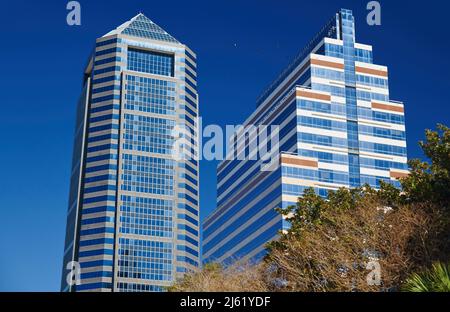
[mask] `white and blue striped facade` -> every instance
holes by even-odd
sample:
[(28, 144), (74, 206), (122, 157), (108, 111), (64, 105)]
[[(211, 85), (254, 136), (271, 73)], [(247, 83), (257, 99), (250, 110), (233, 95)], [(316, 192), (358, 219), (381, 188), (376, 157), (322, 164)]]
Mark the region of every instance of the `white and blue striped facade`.
[[(343, 187), (348, 188), (369, 184), (377, 189), (381, 180), (399, 186), (398, 178), (408, 174), (404, 114), (404, 104), (390, 100), (387, 67), (374, 64), (371, 46), (355, 42), (354, 18), (350, 10), (341, 9), (258, 100), (256, 110), (243, 125), (279, 125), (279, 166), (272, 172), (261, 171), (262, 160), (226, 160), (218, 165), (217, 207), (203, 222), (202, 262), (229, 262), (239, 258), (250, 259), (260, 259), (265, 253), (265, 243), (276, 238), (281, 230), (289, 226), (274, 209), (294, 205), (306, 187), (313, 187), (319, 195), (326, 196), (327, 191)], [(252, 145), (250, 140), (243, 144)]]
[[(196, 150), (198, 129), (198, 102), (195, 53), (170, 35), (143, 15), (139, 15), (97, 40), (95, 50), (85, 70), (82, 95), (78, 104), (68, 216), (61, 287), (61, 291), (161, 291), (186, 271), (200, 266), (199, 243), (199, 168), (196, 160), (173, 160), (174, 128), (178, 126), (188, 129), (192, 135), (189, 148)], [(69, 261), (77, 261), (81, 267), (81, 285), (68, 285), (66, 281), (67, 270), (66, 266)]]

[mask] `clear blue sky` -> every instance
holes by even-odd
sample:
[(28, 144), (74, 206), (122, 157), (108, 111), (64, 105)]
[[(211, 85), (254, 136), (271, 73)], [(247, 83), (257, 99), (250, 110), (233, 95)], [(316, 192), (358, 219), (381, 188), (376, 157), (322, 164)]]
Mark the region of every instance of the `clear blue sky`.
[[(235, 0), (194, 1), (82, 0), (82, 26), (70, 27), (66, 25), (66, 1), (32, 1), (16, 0), (3, 2), (0, 12), (1, 47), (0, 52), (1, 71), (0, 82), (1, 93), (0, 134), (0, 291), (59, 291), (59, 286), (65, 229), (76, 100), (80, 93), (82, 70), (96, 38), (116, 27), (141, 11), (171, 34), (197, 52), (201, 114), (205, 124), (235, 124), (242, 121), (253, 111), (255, 99), (259, 94), (331, 16), (341, 7), (353, 9), (357, 20), (357, 41), (374, 45), (375, 63), (389, 66), (391, 98), (404, 101), (406, 106), (409, 157), (422, 156), (416, 142), (423, 138), (424, 128), (433, 128), (437, 122), (450, 124), (450, 71), (448, 30), (443, 24), (448, 21), (449, 3), (445, 1), (382, 1), (382, 26), (370, 27), (365, 23), (367, 1)], [(215, 163), (201, 162), (201, 200), (202, 218), (215, 207)]]

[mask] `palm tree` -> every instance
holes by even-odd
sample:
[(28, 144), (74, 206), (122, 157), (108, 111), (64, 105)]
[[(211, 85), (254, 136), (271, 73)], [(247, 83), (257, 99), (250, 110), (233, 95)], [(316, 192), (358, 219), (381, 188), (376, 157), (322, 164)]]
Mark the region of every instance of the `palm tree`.
[(450, 263), (446, 265), (439, 263), (435, 263), (430, 270), (420, 273), (415, 273), (410, 276), (406, 281), (403, 287), (403, 291), (414, 292), (450, 292)]

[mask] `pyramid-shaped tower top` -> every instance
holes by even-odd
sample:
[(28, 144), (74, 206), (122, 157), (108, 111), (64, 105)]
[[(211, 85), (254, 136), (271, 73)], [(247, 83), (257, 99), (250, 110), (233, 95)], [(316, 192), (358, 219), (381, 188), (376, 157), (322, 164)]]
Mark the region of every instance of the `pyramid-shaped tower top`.
[(134, 17), (130, 20), (124, 23), (111, 32), (107, 33), (104, 37), (116, 34), (123, 34), (137, 37), (146, 38), (154, 40), (170, 42), (175, 43), (181, 43), (173, 37), (163, 29), (148, 18), (144, 14), (140, 13)]

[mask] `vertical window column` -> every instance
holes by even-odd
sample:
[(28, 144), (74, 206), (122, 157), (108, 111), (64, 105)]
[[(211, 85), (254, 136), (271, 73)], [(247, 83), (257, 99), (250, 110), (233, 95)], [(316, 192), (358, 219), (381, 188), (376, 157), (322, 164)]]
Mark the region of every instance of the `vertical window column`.
[(343, 51), (345, 75), (345, 85), (347, 124), (348, 147), (349, 151), (349, 183), (350, 187), (356, 187), (360, 186), (359, 147), (358, 135), (357, 110), (356, 73), (355, 72), (355, 48), (354, 19), (352, 14), (346, 10), (342, 10), (340, 20), (343, 43)]

